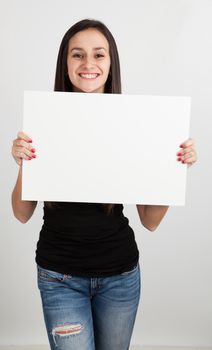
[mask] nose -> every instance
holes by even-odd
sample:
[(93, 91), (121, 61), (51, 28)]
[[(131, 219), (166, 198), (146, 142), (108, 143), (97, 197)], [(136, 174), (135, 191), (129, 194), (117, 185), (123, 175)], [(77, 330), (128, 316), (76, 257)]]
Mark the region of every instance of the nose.
[(93, 58), (91, 57), (85, 57), (83, 63), (83, 67), (87, 69), (90, 69), (94, 67), (95, 63)]

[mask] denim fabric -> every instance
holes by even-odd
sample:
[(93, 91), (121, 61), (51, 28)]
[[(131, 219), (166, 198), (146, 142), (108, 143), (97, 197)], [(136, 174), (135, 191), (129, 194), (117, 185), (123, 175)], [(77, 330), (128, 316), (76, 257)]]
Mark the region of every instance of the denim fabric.
[(38, 287), (40, 291), (43, 309), (44, 318), (48, 335), (51, 350), (128, 350), (129, 346), (139, 301), (140, 293), (140, 270), (139, 265), (135, 266), (132, 270), (116, 276), (92, 278), (67, 275), (44, 269), (37, 265), (38, 275)]

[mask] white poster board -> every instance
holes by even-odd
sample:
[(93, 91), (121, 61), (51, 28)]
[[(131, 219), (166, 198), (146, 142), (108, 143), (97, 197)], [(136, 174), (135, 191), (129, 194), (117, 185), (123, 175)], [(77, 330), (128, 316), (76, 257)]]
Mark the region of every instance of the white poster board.
[(175, 160), (179, 145), (189, 137), (190, 97), (133, 95), (57, 92), (39, 92), (27, 91), (24, 95), (24, 114), (23, 131), (32, 138), (36, 152), (37, 158), (30, 161), (23, 161), (22, 200), (86, 202), (101, 203), (145, 204), (170, 205), (185, 205), (186, 180), (187, 166)]

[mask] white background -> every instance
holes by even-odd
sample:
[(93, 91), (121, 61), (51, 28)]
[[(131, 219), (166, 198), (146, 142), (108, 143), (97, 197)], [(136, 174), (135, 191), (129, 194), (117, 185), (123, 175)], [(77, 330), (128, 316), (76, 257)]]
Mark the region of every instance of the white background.
[[(39, 206), (30, 222), (24, 225), (13, 219), (10, 202), (10, 195), (16, 179), (18, 169), (10, 154), (11, 144), (16, 135), (17, 131), (21, 130), (23, 90), (52, 90), (58, 49), (63, 35), (68, 28), (77, 21), (87, 17), (100, 19), (110, 28), (116, 39), (121, 59), (123, 92), (132, 94), (183, 95), (192, 97), (191, 126), (191, 134), (196, 140), (199, 158), (198, 163), (189, 169), (186, 207), (171, 208), (158, 229), (153, 233), (147, 231), (141, 226), (134, 206), (125, 206), (125, 215), (129, 217), (130, 223), (134, 230), (140, 251), (142, 271), (142, 298), (136, 322), (132, 343), (141, 345), (212, 346), (212, 279), (211, 198), (212, 158), (210, 153), (212, 134), (212, 107), (211, 103), (212, 81), (212, 44), (211, 40), (212, 26), (212, 0), (138, 0), (127, 2), (120, 0), (96, 1), (98, 0), (82, 1), (63, 0), (59, 1), (0, 0), (0, 21), (1, 25), (0, 38), (1, 53), (0, 82), (1, 103), (0, 108), (1, 127), (0, 148), (1, 168), (0, 193), (1, 203), (0, 208), (1, 258), (0, 344), (29, 344), (48, 343), (43, 320), (39, 294), (36, 284), (36, 272), (34, 260), (35, 249), (42, 221), (42, 205)], [(166, 149), (157, 150), (159, 157), (163, 157)]]

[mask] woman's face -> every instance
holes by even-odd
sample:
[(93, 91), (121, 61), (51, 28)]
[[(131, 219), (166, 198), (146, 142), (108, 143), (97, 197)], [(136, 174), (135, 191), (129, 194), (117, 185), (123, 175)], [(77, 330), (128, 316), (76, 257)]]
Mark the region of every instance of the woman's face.
[(67, 59), (68, 75), (71, 82), (73, 86), (74, 91), (103, 93), (105, 84), (107, 80), (110, 68), (109, 44), (107, 40), (103, 34), (95, 29), (91, 28), (79, 32), (72, 37), (69, 42)]

